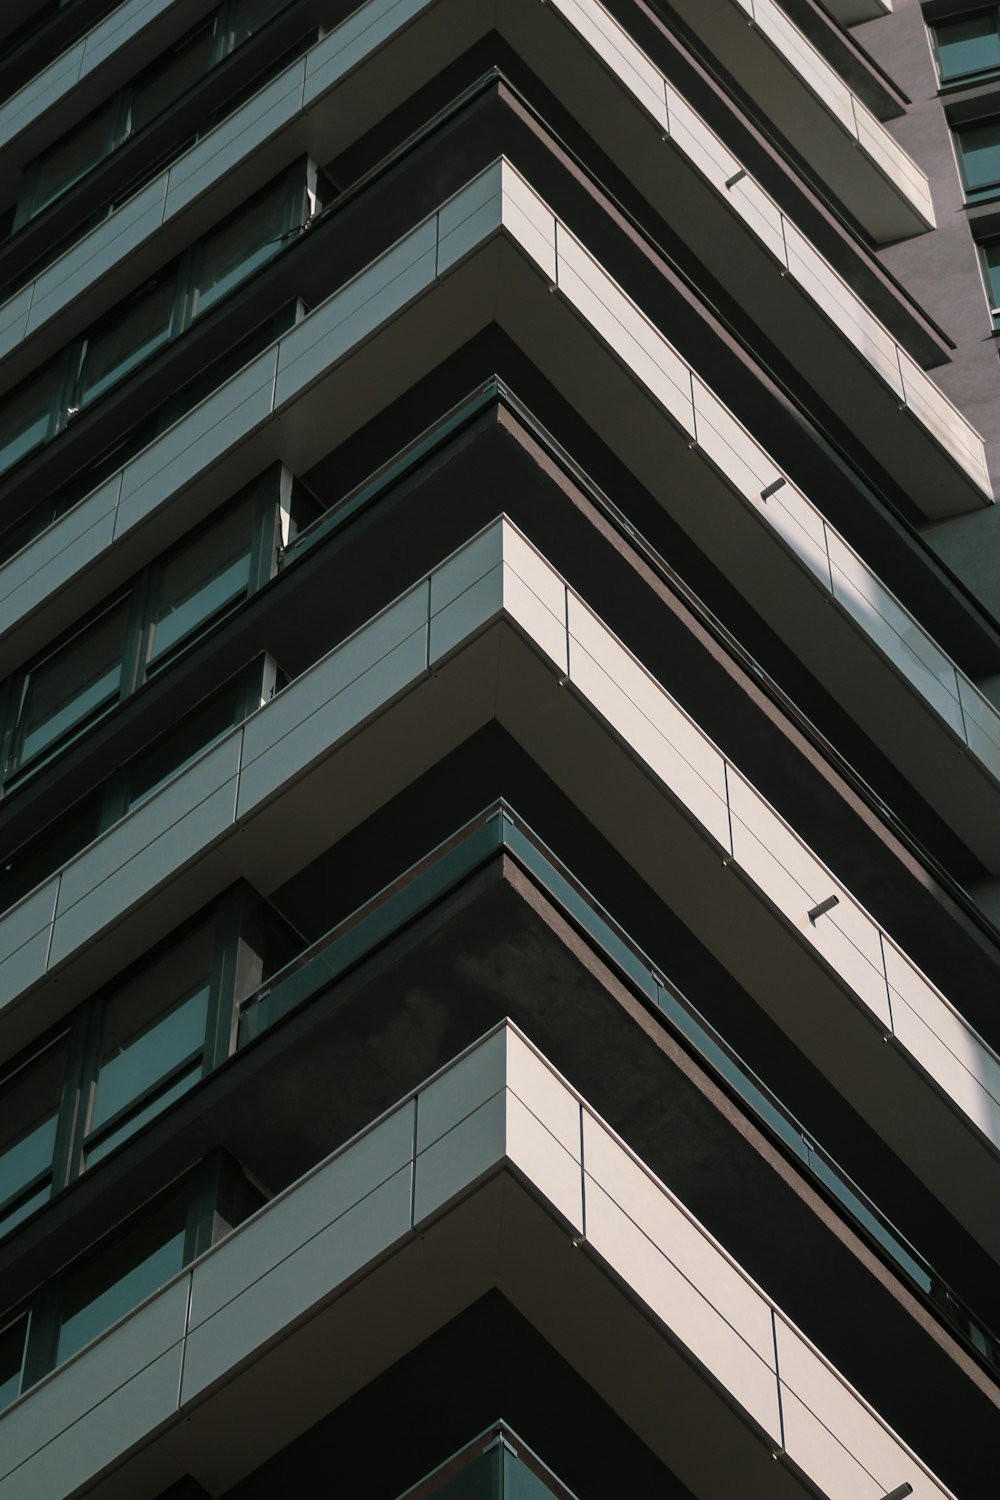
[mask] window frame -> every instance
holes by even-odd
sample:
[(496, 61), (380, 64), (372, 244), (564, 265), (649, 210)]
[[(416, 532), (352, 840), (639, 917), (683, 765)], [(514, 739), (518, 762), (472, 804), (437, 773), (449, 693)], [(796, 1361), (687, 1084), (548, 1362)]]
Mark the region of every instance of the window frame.
[[(993, 113), (955, 124), (952, 131), (956, 149), (956, 156), (966, 204), (984, 202), (996, 197), (1000, 197), (1000, 113)], [(966, 164), (966, 157), (962, 142), (963, 134), (979, 129), (991, 124), (997, 132), (996, 148), (998, 155), (997, 176), (989, 182), (974, 187), (970, 182)]]
[(960, 14), (941, 19), (930, 26), (934, 59), (942, 89), (950, 90), (959, 87), (967, 87), (981, 80), (1000, 74), (1000, 58), (995, 62), (985, 66), (946, 76), (942, 63), (939, 32), (954, 24), (992, 14), (995, 32), (1000, 45), (1000, 3), (986, 6), (972, 6)]
[[(25, 383), (49, 381), (48, 415), (40, 435), (6, 464), (0, 457), (0, 480), (72, 425), (82, 411), (89, 410), (156, 359), (203, 316), (208, 316), (273, 260), (302, 230), (316, 208), (317, 167), (310, 157), (302, 156), (260, 189), (258, 193), (208, 229), (199, 239), (67, 344), (64, 348), (27, 377)], [(194, 304), (198, 270), (206, 246), (216, 234), (224, 232), (234, 219), (252, 209), (255, 203), (264, 204), (270, 194), (282, 206), (285, 228), (277, 238), (263, 242), (275, 247), (243, 273), (202, 313)], [(172, 289), (172, 305), (166, 335), (132, 362), (123, 360), (95, 394), (83, 399), (87, 346), (106, 329), (112, 329), (145, 295), (154, 293), (167, 285)]]
[[(240, 42), (235, 41), (241, 0), (223, 0), (216, 8), (193, 25), (164, 53), (121, 86), (74, 127), (56, 140), (25, 167), (22, 188), (14, 212), (11, 233), (15, 234), (87, 177), (127, 143), (150, 128), (167, 111), (162, 109), (137, 130), (132, 127), (133, 102), (137, 92), (165, 61), (179, 53), (201, 33), (212, 27), (211, 63), (199, 73), (199, 82), (272, 21), (283, 10), (293, 4), (295, 0), (277, 0), (263, 21)], [(103, 109), (110, 106), (104, 149), (82, 172), (36, 209), (35, 205), (46, 162), (57, 148), (70, 143), (74, 135)], [(174, 97), (166, 108), (172, 108), (182, 94)]]
[[(273, 971), (272, 959), (283, 960), (283, 949), (303, 941), (248, 884), (238, 881), (215, 902), (182, 925), (16, 1058), (4, 1075), (0, 1088), (42, 1057), (49, 1048), (65, 1041), (67, 1051), (51, 1165), (31, 1182), (52, 1183), (46, 1200), (18, 1221), (8, 1225), (0, 1214), (0, 1241), (44, 1212), (61, 1191), (101, 1168), (196, 1088), (237, 1050), (239, 1009), (243, 997), (264, 982), (264, 974)], [(168, 1089), (167, 1077), (152, 1081), (92, 1132), (88, 1132), (88, 1118), (100, 1072), (107, 1015), (115, 997), (150, 973), (204, 933), (209, 948), (208, 993), (202, 1046), (192, 1057), (201, 1059), (198, 1075), (182, 1093), (146, 1118), (139, 1118), (148, 1103)], [(137, 1122), (95, 1162), (87, 1164), (86, 1153), (97, 1139), (116, 1132), (132, 1118)], [(5, 1201), (4, 1215), (14, 1211), (30, 1189), (23, 1186)], [(185, 1001), (168, 1000), (150, 1030)]]
[[(200, 535), (199, 528), (194, 528), (79, 622), (10, 677), (0, 689), (0, 786), (17, 786), (62, 754), (145, 684), (166, 671), (231, 614), (240, 608), (277, 570), (281, 536), (280, 484), (273, 483), (273, 470), (269, 470), (211, 514), (206, 527), (225, 524), (226, 516), (244, 507), (248, 561), (246, 587), (193, 624), (155, 661), (149, 655), (155, 627), (153, 612), (158, 599), (156, 584), (165, 567), (188, 551), (196, 556)], [(26, 759), (23, 754), (24, 711), (28, 700), (31, 677), (123, 603), (127, 611), (117, 692), (76, 720)]]

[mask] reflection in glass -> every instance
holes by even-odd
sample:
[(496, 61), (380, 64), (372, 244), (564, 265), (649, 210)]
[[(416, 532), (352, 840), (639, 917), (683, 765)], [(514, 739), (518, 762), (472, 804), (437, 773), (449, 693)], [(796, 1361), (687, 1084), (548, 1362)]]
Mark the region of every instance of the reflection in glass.
[(217, 21), (213, 20), (185, 39), (170, 53), (140, 75), (133, 85), (129, 102), (128, 133), (137, 133), (177, 100), (204, 76), (212, 66)]
[(107, 319), (88, 335), (83, 346), (77, 384), (77, 404), (81, 407), (96, 398), (167, 340), (170, 336), (175, 296), (174, 277), (168, 276)]
[(1000, 31), (997, 8), (992, 8), (977, 15), (939, 25), (936, 29), (936, 37), (941, 80), (945, 82), (1000, 68)]
[(28, 1319), (25, 1314), (0, 1330), (0, 1411), (17, 1398), (20, 1393)]
[(206, 528), (196, 540), (173, 554), (163, 565), (159, 574), (148, 660), (154, 662), (193, 630), (245, 594), (248, 588), (251, 556), (251, 516), (249, 504), (242, 504)]
[[(0, 1207), (7, 1205), (19, 1211), (18, 1218), (27, 1216), (20, 1197), (35, 1184), (36, 1190), (30, 1201), (45, 1201), (49, 1193), (57, 1126), (67, 1059), (67, 1039), (64, 1035), (6, 1078), (0, 1085)], [(0, 1213), (0, 1229), (11, 1227), (6, 1214)]]
[(958, 139), (969, 198), (990, 196), (1000, 188), (1000, 119), (993, 119), (968, 127), (958, 132)]
[(56, 388), (56, 370), (51, 364), (30, 380), (25, 382), (5, 397), (0, 405), (0, 470), (8, 468), (45, 440), (49, 429)]
[[(152, 971), (144, 971), (122, 985), (108, 1002), (105, 1012), (100, 1056), (87, 1125), (86, 1159), (88, 1166), (185, 1092), (200, 1078), (207, 1023), (212, 936), (207, 926), (173, 947)], [(117, 1120), (117, 1129), (95, 1141), (104, 1126)], [(128, 1114), (133, 1104), (140, 1107)]]
[(289, 193), (287, 183), (282, 179), (277, 189), (255, 200), (204, 239), (199, 251), (191, 316), (201, 315), (228, 291), (278, 251), (285, 242), (289, 228)]
[(122, 599), (27, 675), (19, 720), (18, 763), (22, 763), (51, 745), (70, 730), (84, 722), (117, 697), (120, 688), (123, 654), (129, 602)]
[(34, 170), (34, 179), (29, 216), (34, 216), (77, 181), (114, 148), (114, 122), (118, 107), (117, 98), (112, 99), (81, 123), (36, 162)]
[(174, 1195), (148, 1212), (129, 1231), (99, 1249), (68, 1274), (63, 1285), (60, 1322), (55, 1363), (61, 1363), (126, 1314), (183, 1268), (186, 1233), (186, 1220), (183, 1201)]

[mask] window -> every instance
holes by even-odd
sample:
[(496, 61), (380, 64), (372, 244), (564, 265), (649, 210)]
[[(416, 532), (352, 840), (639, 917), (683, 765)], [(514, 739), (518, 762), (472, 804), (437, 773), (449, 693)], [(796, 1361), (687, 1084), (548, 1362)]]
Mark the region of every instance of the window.
[[(3, 777), (7, 779), (39, 766), (75, 740), (82, 731), (105, 714), (246, 597), (254, 580), (269, 577), (275, 563), (279, 520), (277, 487), (270, 472), (256, 486), (131, 582), (125, 594), (99, 610), (91, 620), (6, 684), (6, 737), (8, 748)], [(151, 770), (146, 792), (173, 769), (168, 747), (161, 775)]]
[(87, 626), (29, 670), (23, 680), (9, 769), (17, 769), (78, 731), (118, 699), (122, 679), (123, 659), (129, 613), (129, 599), (120, 600), (109, 607)]
[(13, 1228), (50, 1197), (60, 1111), (68, 1058), (68, 1033), (64, 1032), (29, 1061), (17, 1068), (0, 1083), (0, 1234)]
[(192, 542), (174, 551), (157, 570), (155, 597), (148, 632), (147, 660), (150, 665), (159, 665), (167, 655), (199, 629), (243, 598), (250, 587), (252, 556), (252, 522), (251, 503), (249, 498), (212, 523)]
[(0, 1322), (0, 1411), (49, 1372), (106, 1331), (261, 1206), (265, 1198), (230, 1157), (220, 1151), (203, 1160), (177, 1184), (165, 1191), (40, 1288), (27, 1304)]
[(25, 172), (25, 182), (14, 219), (15, 230), (49, 206), (80, 179), (160, 115), (291, 0), (226, 0), (207, 21), (199, 26), (33, 162)]
[(1000, 193), (1000, 117), (964, 127), (957, 131), (959, 154), (966, 187), (967, 200), (973, 201), (993, 196)]
[(306, 185), (315, 176), (311, 164), (300, 162), (252, 199), (90, 329), (0, 403), (0, 474), (64, 428), (83, 407), (90, 405), (171, 340), (285, 246), (301, 228), (314, 202)]
[(961, 79), (973, 79), (980, 75), (1000, 70), (1000, 7), (992, 6), (965, 17), (937, 25), (934, 30), (940, 76), (943, 83), (951, 83)]
[(21, 1391), (28, 1320), (27, 1314), (22, 1314), (4, 1327), (0, 1325), (0, 1412), (18, 1397)]
[(202, 703), (161, 734), (19, 848), (8, 854), (0, 867), (0, 912), (7, 910), (98, 837), (135, 806), (152, 796), (166, 781), (272, 697), (282, 682), (274, 662), (262, 656), (217, 689)]
[(983, 242), (979, 247), (990, 310), (995, 328), (1000, 329), (1000, 239)]
[(60, 1364), (125, 1315), (182, 1269), (186, 1263), (187, 1213), (183, 1197), (171, 1193), (122, 1233), (64, 1274), (59, 1290), (56, 1346), (53, 1365)]
[(54, 1036), (17, 1061), (0, 1081), (0, 1237), (12, 1231), (66, 1185), (92, 1169), (191, 1090), (235, 1049), (237, 1006), (301, 946), (301, 940), (249, 887), (238, 883), (213, 906), (70, 1016)]

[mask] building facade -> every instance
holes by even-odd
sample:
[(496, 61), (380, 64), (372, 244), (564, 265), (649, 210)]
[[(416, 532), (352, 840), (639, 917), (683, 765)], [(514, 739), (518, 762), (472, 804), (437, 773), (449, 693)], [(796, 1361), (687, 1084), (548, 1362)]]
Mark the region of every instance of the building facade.
[(0, 34), (0, 1500), (301, 1495), (607, 1496), (964, 1500), (990, 1492), (1000, 1428), (1000, 575), (994, 556), (1000, 483), (1000, 7), (967, 0), (157, 0), (9, 0)]

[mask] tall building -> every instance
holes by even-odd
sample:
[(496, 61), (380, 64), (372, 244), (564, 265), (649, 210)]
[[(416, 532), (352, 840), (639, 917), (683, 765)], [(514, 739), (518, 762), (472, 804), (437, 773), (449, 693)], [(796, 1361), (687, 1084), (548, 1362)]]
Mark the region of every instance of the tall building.
[(0, 1500), (142, 1500), (325, 1494), (784, 1500), (968, 1500), (992, 1493), (1000, 1433), (1000, 370), (1000, 7), (962, 0), (151, 0), (7, 0), (0, 31)]

